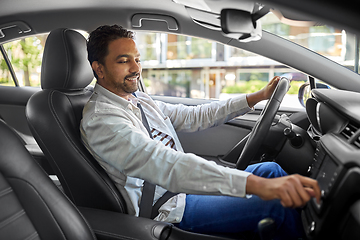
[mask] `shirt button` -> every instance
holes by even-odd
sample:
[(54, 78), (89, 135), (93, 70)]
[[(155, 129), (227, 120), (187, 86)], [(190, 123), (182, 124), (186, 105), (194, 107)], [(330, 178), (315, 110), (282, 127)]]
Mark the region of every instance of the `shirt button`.
[(234, 195), (235, 193), (236, 195), (237, 191), (236, 189), (232, 189), (231, 191)]
[(206, 190), (208, 188), (205, 186), (203, 186), (203, 189)]
[(175, 219), (178, 223), (180, 219), (181, 218), (177, 217)]

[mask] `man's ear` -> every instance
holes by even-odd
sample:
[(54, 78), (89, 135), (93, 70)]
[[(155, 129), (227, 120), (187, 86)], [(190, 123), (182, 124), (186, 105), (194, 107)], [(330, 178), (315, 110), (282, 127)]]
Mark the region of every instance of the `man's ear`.
[(97, 75), (101, 80), (104, 76), (103, 75), (103, 68), (102, 63), (101, 65), (98, 61), (94, 61), (91, 65), (91, 66), (93, 70)]

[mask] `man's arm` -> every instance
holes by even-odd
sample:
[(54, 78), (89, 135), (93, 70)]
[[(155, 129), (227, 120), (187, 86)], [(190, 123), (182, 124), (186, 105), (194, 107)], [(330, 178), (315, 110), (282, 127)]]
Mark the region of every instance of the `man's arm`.
[(277, 84), (281, 77), (275, 76), (264, 88), (256, 92), (248, 94), (247, 95), (246, 97), (248, 102), (249, 107), (252, 108), (254, 105), (263, 100), (266, 100), (270, 98), (277, 85)]
[(248, 113), (254, 105), (260, 101), (265, 100), (270, 98), (280, 78), (275, 76), (264, 88), (256, 92), (241, 96), (221, 101), (216, 101), (206, 104), (195, 106), (186, 106), (179, 104), (167, 104), (158, 100), (156, 103), (162, 113), (170, 118), (173, 125), (176, 131), (184, 131), (191, 132), (200, 130), (219, 125), (228, 121), (235, 117)]
[(241, 94), (243, 95), (236, 97), (220, 101), (213, 101), (209, 103), (195, 106), (187, 106), (180, 104), (170, 104), (159, 101), (156, 101), (156, 103), (162, 113), (170, 118), (171, 122), (177, 132), (193, 132), (201, 130), (220, 125), (238, 116), (243, 115), (250, 111), (245, 94)]
[(311, 198), (315, 197), (319, 203), (320, 199), (320, 189), (316, 180), (296, 174), (292, 175), (286, 176), (285, 177), (273, 178), (268, 179), (253, 175), (248, 176), (247, 180), (246, 189), (247, 194), (253, 194), (258, 196), (264, 200), (281, 199), (281, 204), (285, 207), (290, 207), (294, 208), (304, 206)]

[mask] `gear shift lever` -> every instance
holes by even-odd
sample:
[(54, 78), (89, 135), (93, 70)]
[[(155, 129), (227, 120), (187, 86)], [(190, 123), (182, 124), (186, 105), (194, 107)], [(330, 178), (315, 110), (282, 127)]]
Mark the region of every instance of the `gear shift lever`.
[(261, 240), (272, 240), (275, 235), (276, 231), (276, 224), (274, 220), (270, 218), (265, 218), (258, 223), (258, 229)]

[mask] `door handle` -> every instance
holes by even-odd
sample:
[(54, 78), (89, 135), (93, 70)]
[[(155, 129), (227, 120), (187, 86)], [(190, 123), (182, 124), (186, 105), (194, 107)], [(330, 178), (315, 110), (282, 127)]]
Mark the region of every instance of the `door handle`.
[(178, 29), (178, 25), (176, 21), (173, 17), (164, 15), (154, 14), (134, 14), (132, 18), (132, 27), (142, 28), (142, 22), (143, 20), (156, 21), (162, 21), (167, 23), (167, 26), (168, 30), (173, 31), (177, 31)]
[(19, 35), (22, 34), (26, 33), (31, 32), (31, 28), (25, 23), (21, 21), (16, 21), (12, 22), (0, 25), (0, 39), (3, 38), (7, 37), (6, 36), (3, 31), (4, 30), (12, 28), (18, 28), (19, 31), (18, 32)]

